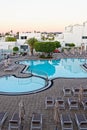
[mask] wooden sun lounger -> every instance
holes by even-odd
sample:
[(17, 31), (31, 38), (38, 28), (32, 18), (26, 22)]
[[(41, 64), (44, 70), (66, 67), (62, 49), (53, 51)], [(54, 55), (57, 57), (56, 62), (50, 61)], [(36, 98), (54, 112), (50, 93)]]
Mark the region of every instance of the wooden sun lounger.
[(81, 102), (82, 104), (85, 111), (87, 108), (87, 98), (84, 98), (84, 100), (83, 98)]
[(4, 65), (4, 63), (2, 62), (0, 62), (0, 70)]
[(73, 98), (68, 98), (69, 109), (78, 109), (79, 108), (79, 104), (78, 100), (77, 100)]
[(83, 87), (83, 96), (87, 96), (87, 87)]
[(7, 112), (0, 112), (0, 130), (2, 130), (3, 125), (7, 117)]
[(58, 102), (58, 108), (61, 109), (65, 109), (65, 103), (64, 99), (59, 97), (59, 98), (56, 99), (56, 102)]
[(64, 97), (65, 96), (71, 96), (72, 94), (72, 92), (70, 88), (65, 88), (67, 87), (63, 88)]
[(54, 106), (54, 101), (53, 97), (46, 97), (45, 100), (45, 106), (46, 110), (48, 108), (53, 108)]
[(72, 88), (73, 96), (78, 96), (80, 89), (81, 88), (74, 87), (76, 88)]
[(9, 120), (9, 125), (8, 130), (15, 129), (19, 130), (20, 129), (19, 118), (19, 114), (18, 113), (14, 113), (12, 116), (11, 120)]
[(33, 113), (32, 116), (31, 125), (31, 129), (29, 130), (42, 130), (42, 114), (38, 113)]
[(68, 113), (64, 113), (66, 114), (61, 114), (60, 119), (61, 117), (61, 122), (62, 130), (73, 130), (73, 125), (70, 114)]
[(12, 71), (17, 69), (17, 66), (13, 65), (10, 66), (4, 69), (4, 71)]
[(79, 130), (87, 130), (87, 120), (84, 114), (75, 114), (76, 122)]

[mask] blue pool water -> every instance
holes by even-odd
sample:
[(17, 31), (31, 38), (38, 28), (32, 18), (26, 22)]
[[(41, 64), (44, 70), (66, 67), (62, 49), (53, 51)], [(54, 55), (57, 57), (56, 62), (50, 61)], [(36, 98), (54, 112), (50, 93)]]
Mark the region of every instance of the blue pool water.
[(87, 63), (87, 60), (85, 59), (60, 59), (56, 60), (37, 60), (39, 61), (35, 60), (29, 60), (20, 62), (20, 63), (25, 64), (29, 66), (27, 70), (25, 71), (29, 72), (33, 71), (31, 72), (38, 75), (40, 75), (46, 76), (47, 75), (49, 79), (61, 77), (70, 78), (87, 78), (87, 71), (84, 70), (81, 66), (82, 64)]
[(39, 90), (44, 88), (45, 87), (45, 83), (46, 83), (44, 79), (36, 77), (24, 78), (17, 78), (13, 76), (3, 76), (5, 77), (1, 77), (0, 80), (0, 93), (4, 93), (3, 92), (12, 94), (23, 93), (29, 92), (29, 93), (33, 91), (39, 91)]
[[(64, 78), (87, 78), (87, 71), (84, 70), (81, 66), (82, 64), (87, 63), (87, 60), (85, 59), (59, 59), (57, 60), (32, 60), (20, 61), (19, 64), (23, 64), (27, 65), (27, 69), (25, 71), (26, 73), (30, 73), (32, 71), (33, 74), (36, 75), (44, 77), (42, 78), (34, 76), (26, 78), (17, 78), (13, 76), (5, 76), (0, 78), (0, 94), (7, 94), (11, 95), (23, 94), (32, 93), (44, 90), (45, 89), (49, 86), (45, 79), (43, 79), (46, 78), (51, 79), (63, 77)], [(50, 81), (49, 82), (50, 84)]]

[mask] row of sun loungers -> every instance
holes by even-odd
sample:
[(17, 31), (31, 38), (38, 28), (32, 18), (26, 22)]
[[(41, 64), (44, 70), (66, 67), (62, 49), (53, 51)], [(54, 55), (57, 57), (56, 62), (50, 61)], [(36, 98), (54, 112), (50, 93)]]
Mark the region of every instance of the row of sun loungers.
[[(65, 114), (60, 114), (60, 118), (62, 130), (73, 130), (73, 122), (71, 117), (69, 113), (63, 113)], [(29, 130), (42, 130), (42, 114), (38, 113), (33, 113), (31, 121), (31, 129)], [(79, 113), (75, 113), (75, 119), (78, 129), (79, 130), (87, 130), (87, 119), (85, 115), (86, 114), (81, 113), (77, 114)]]
[[(60, 118), (62, 130), (73, 130), (73, 121), (70, 114), (65, 112), (66, 113), (60, 114)], [(31, 121), (31, 125), (30, 130), (42, 130), (42, 114), (40, 113), (33, 113), (32, 116)], [(75, 113), (75, 120), (78, 127), (78, 130), (87, 130), (87, 119), (84, 113)], [(8, 130), (15, 129), (20, 130), (20, 122), (18, 113), (13, 113), (11, 120), (9, 120), (9, 125)], [(7, 112), (1, 112), (0, 115), (0, 130), (2, 130), (3, 125), (5, 121), (6, 120), (8, 115)]]
[(67, 101), (60, 97), (55, 100), (54, 99), (53, 97), (46, 97), (45, 102), (45, 107), (46, 109), (53, 108), (54, 108), (54, 105), (56, 101), (58, 103), (58, 107), (61, 111), (62, 108), (62, 110), (66, 108), (67, 104), (69, 108), (69, 110), (74, 109), (79, 109), (81, 104), (82, 104), (82, 105), (85, 111), (86, 109), (87, 111), (87, 98), (83, 98), (81, 102), (79, 102), (79, 100), (75, 98), (68, 98)]
[[(65, 114), (60, 114), (60, 118), (62, 130), (73, 130), (73, 122), (71, 117), (69, 113), (63, 113)], [(42, 114), (38, 113), (34, 113), (32, 114), (31, 125), (30, 130), (42, 130)], [(75, 113), (75, 120), (78, 127), (78, 130), (87, 130), (87, 119), (85, 115), (86, 114), (80, 113)], [(18, 113), (14, 113), (12, 116), (11, 120), (9, 120), (9, 125), (8, 130), (15, 129), (21, 130), (20, 129), (20, 125)], [(7, 112), (3, 113), (4, 112), (0, 113), (0, 130), (2, 129), (3, 124), (7, 117)]]
[(3, 67), (4, 71), (12, 71), (17, 69), (18, 67), (18, 66), (14, 64), (14, 66), (11, 62), (9, 58), (8, 60), (4, 60), (3, 62), (0, 62), (0, 68), (2, 69)]
[[(60, 118), (61, 122), (62, 130), (73, 130), (73, 122), (69, 113), (64, 113), (66, 114), (61, 114)], [(85, 115), (86, 114), (79, 114), (75, 113), (75, 120), (77, 124), (78, 128), (78, 130), (87, 130), (87, 119)]]
[[(81, 92), (82, 91), (82, 95), (85, 96), (87, 96), (87, 87), (79, 88), (75, 87), (77, 88), (63, 88), (63, 92), (64, 96), (73, 96), (71, 95), (76, 96), (78, 96)], [(83, 90), (81, 90), (81, 89), (82, 89)]]
[[(32, 116), (31, 122), (31, 126), (30, 130), (42, 130), (42, 114), (38, 113), (33, 113)], [(16, 129), (17, 130), (21, 130), (21, 126), (20, 122), (19, 115), (18, 113), (13, 113), (11, 120), (9, 120), (9, 123), (8, 130)], [(6, 112), (0, 112), (0, 130), (2, 130), (2, 128), (6, 119), (7, 119), (8, 115), (8, 113)]]
[(54, 108), (54, 105), (56, 101), (58, 104), (58, 108), (61, 109), (65, 109), (65, 103), (63, 99), (64, 98), (57, 98), (55, 101), (53, 97), (46, 97), (45, 102), (45, 107), (46, 109), (50, 108)]
[[(70, 114), (65, 112), (66, 113), (60, 114), (60, 118), (62, 130), (74, 130), (73, 127), (73, 122), (71, 117)], [(79, 113), (75, 113), (75, 119), (78, 129), (79, 130), (87, 130), (87, 119), (85, 115), (86, 114), (81, 113), (77, 114)], [(69, 98), (68, 101), (70, 108), (71, 109), (78, 109), (78, 102), (77, 104), (76, 100), (71, 100), (73, 99)], [(46, 101), (47, 101), (49, 105), (45, 104), (48, 105), (46, 107), (46, 108), (51, 107), (53, 107), (54, 103), (54, 101), (52, 97), (48, 97), (48, 99), (46, 96), (46, 100), (45, 102), (46, 104)], [(58, 106), (59, 110), (60, 108), (65, 109), (64, 100), (59, 98), (57, 98), (56, 102), (57, 100), (59, 104)], [(50, 104), (51, 102), (52, 104), (53, 105)]]
[(10, 65), (12, 66), (8, 66), (8, 67), (3, 70), (5, 71), (12, 71), (17, 69), (19, 67), (15, 65)]
[[(32, 114), (31, 125), (30, 130), (42, 130), (42, 114), (38, 113), (34, 113)], [(14, 129), (21, 130), (21, 126), (20, 122), (19, 115), (18, 113), (14, 113), (12, 116), (11, 120), (9, 120), (9, 125), (8, 130)]]

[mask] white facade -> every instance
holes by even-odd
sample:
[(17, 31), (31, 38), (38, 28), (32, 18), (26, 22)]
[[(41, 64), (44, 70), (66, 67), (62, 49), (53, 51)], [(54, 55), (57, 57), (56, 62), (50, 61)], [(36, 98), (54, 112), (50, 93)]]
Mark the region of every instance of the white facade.
[(9, 50), (7, 49), (12, 50), (14, 46), (17, 46), (17, 43), (15, 42), (2, 42), (4, 41), (0, 42), (0, 49)]
[(77, 47), (82, 46), (80, 45), (84, 43), (86, 49), (87, 43), (87, 22), (84, 22), (83, 25), (81, 25), (77, 24), (72, 26), (72, 25), (65, 27), (65, 31), (61, 34), (62, 36), (62, 38), (58, 37), (57, 39), (61, 42), (62, 46), (63, 46), (68, 43), (74, 43)]
[[(66, 27), (64, 34), (63, 32), (64, 36), (64, 39), (65, 43), (74, 43), (77, 45), (75, 46), (80, 46), (82, 42), (82, 36), (83, 26), (81, 25), (76, 25), (72, 26)], [(70, 31), (69, 29), (70, 27)], [(67, 30), (67, 28), (68, 28), (68, 29)]]
[(38, 40), (42, 39), (41, 38), (41, 33), (39, 32), (29, 32), (25, 33), (19, 33), (19, 40), (21, 40), (25, 42), (27, 39), (35, 37), (33, 38), (36, 38)]
[[(87, 21), (85, 22), (81, 25), (78, 24), (72, 25), (65, 27), (65, 31), (62, 33), (54, 35), (54, 40), (56, 41), (60, 41), (61, 44), (64, 48), (65, 44), (69, 43), (73, 43), (78, 47), (80, 47), (82, 44), (85, 45), (85, 49), (87, 50)], [(17, 42), (5, 42), (4, 37), (0, 39), (0, 49), (11, 49), (15, 46), (16, 46), (20, 47), (19, 46), (24, 44), (27, 39), (35, 37), (33, 38), (35, 38), (40, 41), (41, 41), (41, 36), (43, 35), (39, 32), (29, 32), (25, 33), (19, 33), (19, 40), (18, 38)], [(42, 34), (46, 37), (48, 35), (47, 33), (45, 34), (46, 33)]]

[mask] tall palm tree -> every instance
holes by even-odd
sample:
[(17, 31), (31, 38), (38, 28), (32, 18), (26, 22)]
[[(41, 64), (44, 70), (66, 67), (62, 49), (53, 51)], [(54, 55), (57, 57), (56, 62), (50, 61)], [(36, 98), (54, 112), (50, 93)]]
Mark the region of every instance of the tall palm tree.
[(37, 39), (33, 37), (33, 38), (28, 39), (26, 42), (30, 47), (31, 55), (33, 55), (33, 51), (35, 42), (37, 42)]

